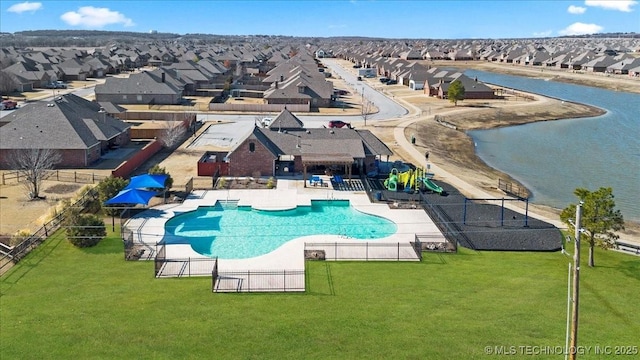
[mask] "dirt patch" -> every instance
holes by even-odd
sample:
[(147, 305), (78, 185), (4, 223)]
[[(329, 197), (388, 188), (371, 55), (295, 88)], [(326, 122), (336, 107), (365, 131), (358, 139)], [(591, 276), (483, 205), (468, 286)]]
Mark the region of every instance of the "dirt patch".
[(81, 185), (77, 184), (56, 184), (54, 185), (49, 187), (45, 189), (45, 193), (54, 194), (63, 194), (74, 193), (82, 187)]
[(61, 200), (74, 197), (85, 185), (84, 184), (68, 183), (46, 180), (40, 185), (43, 190), (40, 194), (45, 199), (35, 200), (30, 200), (27, 195), (27, 191), (23, 185), (19, 183), (12, 183), (0, 186), (0, 234), (7, 235), (13, 235), (19, 230), (25, 229), (32, 232), (38, 229), (44, 222), (45, 217)]

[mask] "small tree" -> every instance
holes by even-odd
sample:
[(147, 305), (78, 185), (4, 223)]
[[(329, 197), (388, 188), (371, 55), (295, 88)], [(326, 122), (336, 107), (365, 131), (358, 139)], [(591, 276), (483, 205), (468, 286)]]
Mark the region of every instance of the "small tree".
[[(108, 200), (112, 198), (128, 185), (128, 181), (122, 178), (118, 177), (108, 177), (104, 179), (97, 185), (98, 197), (100, 204), (104, 204)], [(103, 209), (106, 214), (113, 216), (117, 215), (120, 211), (120, 209), (115, 208), (108, 206), (104, 206)]]
[(23, 184), (30, 200), (40, 199), (41, 184), (47, 175), (47, 171), (52, 170), (61, 160), (61, 154), (55, 150), (49, 149), (22, 149), (18, 150), (14, 150), (10, 156), (10, 165), (12, 169), (16, 170), (20, 178), (27, 178)]
[(160, 167), (160, 166), (156, 164), (152, 168), (148, 170), (148, 174), (159, 174), (168, 175), (168, 176), (165, 182), (165, 189), (171, 189), (171, 188), (173, 184), (173, 180), (171, 176), (166, 170), (164, 167)]
[(72, 216), (66, 224), (67, 225), (66, 232), (67, 238), (74, 246), (82, 248), (96, 246), (106, 235), (106, 228), (103, 220), (101, 217), (91, 214), (77, 214)]
[[(613, 232), (625, 229), (623, 217), (620, 211), (615, 209), (615, 202), (611, 187), (601, 187), (596, 191), (592, 192), (584, 188), (577, 188), (573, 193), (583, 202), (582, 209), (581, 226), (589, 240), (589, 266), (594, 268), (594, 248), (596, 244), (602, 248), (607, 249), (615, 246), (615, 241), (620, 237)], [(563, 210), (560, 216), (561, 220), (565, 223), (572, 232), (575, 232), (575, 227), (571, 220), (575, 218), (577, 204), (571, 204)]]
[(450, 102), (453, 102), (455, 106), (457, 106), (457, 102), (460, 101), (464, 100), (465, 96), (465, 89), (463, 85), (459, 80), (454, 80), (449, 86), (447, 95)]
[(367, 119), (368, 119), (372, 112), (373, 107), (373, 103), (371, 101), (363, 99), (362, 108), (361, 107), (362, 113), (362, 117), (364, 121), (364, 125), (365, 127), (367, 123)]
[(173, 148), (181, 142), (185, 136), (187, 130), (184, 124), (184, 120), (186, 120), (186, 116), (182, 121), (174, 119), (167, 122), (163, 131), (160, 139), (166, 148)]

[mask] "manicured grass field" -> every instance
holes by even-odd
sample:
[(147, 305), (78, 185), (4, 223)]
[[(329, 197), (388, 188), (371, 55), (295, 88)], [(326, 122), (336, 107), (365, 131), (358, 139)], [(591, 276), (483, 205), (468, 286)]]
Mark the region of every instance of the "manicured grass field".
[[(453, 255), (426, 254), (422, 263), (370, 262), (307, 262), (308, 291), (303, 294), (212, 294), (211, 278), (154, 279), (152, 261), (124, 262), (121, 241), (113, 234), (92, 249), (76, 249), (59, 233), (33, 252), (0, 280), (0, 359), (118, 359), (122, 358), (153, 359), (202, 358), (237, 359), (483, 359), (505, 356), (485, 355), (485, 346), (536, 346), (559, 347), (564, 345), (566, 320), (567, 266), (571, 259), (559, 253), (472, 252), (464, 249)], [(638, 305), (640, 290), (640, 258), (613, 252), (597, 251), (595, 268), (582, 267), (579, 345), (589, 346), (639, 346), (640, 320)], [(564, 358), (560, 355), (530, 357), (518, 351), (512, 358)], [(592, 351), (582, 359), (602, 359)]]

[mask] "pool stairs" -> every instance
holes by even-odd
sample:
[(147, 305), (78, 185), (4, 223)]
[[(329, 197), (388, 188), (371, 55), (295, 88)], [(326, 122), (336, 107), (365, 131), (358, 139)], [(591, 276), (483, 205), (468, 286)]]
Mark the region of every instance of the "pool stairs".
[(238, 207), (239, 200), (228, 200), (230, 199), (225, 200), (221, 199), (222, 200), (218, 200), (219, 204), (223, 206), (224, 209), (237, 209)]

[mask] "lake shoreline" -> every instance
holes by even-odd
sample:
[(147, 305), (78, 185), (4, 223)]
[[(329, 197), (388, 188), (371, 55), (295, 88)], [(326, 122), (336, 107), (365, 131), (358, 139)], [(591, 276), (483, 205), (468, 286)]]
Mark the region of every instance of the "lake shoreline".
[[(483, 192), (488, 192), (499, 198), (505, 195), (498, 187), (498, 178), (526, 189), (524, 185), (509, 175), (486, 164), (476, 153), (473, 138), (466, 132), (472, 130), (484, 130), (528, 124), (543, 121), (552, 121), (595, 117), (606, 114), (606, 110), (590, 105), (557, 99), (538, 94), (517, 91), (525, 97), (530, 96), (534, 99), (530, 101), (499, 100), (495, 101), (468, 100), (459, 102), (457, 106), (443, 104), (441, 100), (437, 107), (434, 102), (416, 104), (409, 96), (399, 98), (422, 111), (428, 106), (430, 116), (420, 118), (405, 128), (404, 134), (406, 139), (416, 138), (416, 143), (412, 146), (430, 154), (429, 161), (436, 166), (470, 184)], [(621, 233), (621, 239), (633, 239), (640, 242), (640, 223), (626, 220), (627, 230)], [(558, 219), (561, 209), (539, 204), (530, 204), (531, 208), (538, 213), (551, 219)], [(443, 117), (446, 123), (455, 127), (444, 126), (434, 120), (435, 116)], [(399, 148), (393, 147), (393, 151), (403, 158), (408, 155)]]

